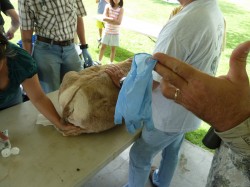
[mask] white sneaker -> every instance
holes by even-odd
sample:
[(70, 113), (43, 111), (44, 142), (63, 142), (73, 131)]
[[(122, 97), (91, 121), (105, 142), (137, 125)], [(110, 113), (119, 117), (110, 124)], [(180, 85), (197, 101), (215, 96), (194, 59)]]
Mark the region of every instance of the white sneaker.
[(100, 65), (101, 65), (103, 64), (99, 61), (94, 61), (93, 63), (95, 66)]

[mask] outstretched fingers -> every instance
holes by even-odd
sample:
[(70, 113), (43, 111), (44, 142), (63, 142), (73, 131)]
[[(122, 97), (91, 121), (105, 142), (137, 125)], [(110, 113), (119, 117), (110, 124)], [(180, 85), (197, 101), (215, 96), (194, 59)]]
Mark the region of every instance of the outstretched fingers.
[(161, 64), (165, 67), (170, 69), (171, 71), (175, 73), (179, 76), (181, 77), (188, 82), (188, 80), (192, 78), (193, 74), (196, 70), (195, 68), (194, 68), (190, 65), (175, 58), (165, 54), (161, 53), (157, 53), (153, 55), (154, 60), (155, 59)]
[[(162, 83), (166, 89), (173, 90), (174, 90), (175, 93), (175, 89), (176, 88), (183, 89), (188, 83), (188, 79), (183, 70), (181, 70), (183, 66), (184, 65), (182, 64), (187, 65), (169, 56), (162, 54), (158, 53), (154, 56), (158, 62), (155, 67), (156, 72), (158, 72), (162, 77), (163, 78)], [(167, 82), (168, 83), (172, 85), (171, 89), (169, 88), (171, 87), (167, 86)], [(173, 86), (176, 87), (174, 89)], [(184, 72), (184, 76), (183, 74)]]

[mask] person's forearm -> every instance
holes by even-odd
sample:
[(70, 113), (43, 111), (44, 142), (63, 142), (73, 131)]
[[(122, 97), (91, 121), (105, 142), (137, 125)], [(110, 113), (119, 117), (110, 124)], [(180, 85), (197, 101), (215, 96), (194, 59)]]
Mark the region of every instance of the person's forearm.
[(81, 17), (77, 17), (77, 33), (80, 43), (84, 45), (85, 43), (86, 45), (85, 31), (83, 18)]
[(21, 33), (22, 43), (23, 49), (25, 49), (30, 55), (32, 52), (32, 38), (33, 30), (22, 30), (21, 28)]
[(104, 21), (110, 23), (110, 24), (119, 25), (121, 24), (121, 22), (117, 20), (115, 20), (112, 18), (108, 17), (104, 17), (103, 20)]
[(10, 9), (6, 11), (6, 15), (10, 17), (11, 19), (11, 26), (9, 30), (9, 31), (13, 33), (16, 32), (20, 25), (19, 18), (19, 17), (16, 11), (14, 10), (16, 9)]
[(58, 128), (60, 127), (61, 123), (61, 118), (57, 112), (53, 104), (49, 98), (44, 94), (44, 95), (39, 98), (36, 100), (31, 100), (31, 101), (33, 104), (41, 114), (42, 114), (52, 123)]
[(9, 32), (13, 33), (13, 34), (18, 30), (19, 26), (19, 22), (16, 22), (12, 21), (11, 24), (11, 26), (8, 31)]

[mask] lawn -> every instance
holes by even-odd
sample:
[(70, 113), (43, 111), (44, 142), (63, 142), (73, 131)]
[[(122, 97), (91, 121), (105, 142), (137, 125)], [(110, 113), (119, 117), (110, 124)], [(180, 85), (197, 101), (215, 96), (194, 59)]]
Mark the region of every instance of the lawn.
[[(232, 51), (239, 43), (250, 39), (250, 8), (250, 4), (249, 0), (218, 0), (221, 9), (224, 15), (227, 24), (226, 41), (226, 47), (222, 55), (220, 64), (219, 65), (217, 75), (227, 74), (229, 58)], [(172, 9), (178, 5), (166, 3), (162, 0), (143, 0), (139, 1), (129, 0), (124, 0), (124, 9), (125, 11), (124, 16), (133, 18), (162, 26), (167, 20)], [(152, 53), (155, 43), (146, 36), (125, 29), (121, 29), (120, 46), (117, 50), (115, 62), (120, 62), (132, 56), (136, 53), (143, 52)], [(84, 4), (88, 14), (84, 19), (86, 32), (87, 43), (89, 44), (89, 50), (94, 60), (97, 60), (99, 51), (97, 42), (98, 34), (94, 19), (97, 9), (97, 4), (92, 0), (83, 0)], [(201, 127), (197, 130), (193, 132), (187, 133), (186, 138), (193, 143), (203, 147), (201, 140), (209, 127), (206, 123), (202, 123)], [(105, 54), (103, 62), (109, 62), (109, 49)], [(16, 33), (15, 38), (12, 40), (15, 44), (20, 38), (20, 34)], [(8, 28), (10, 20), (6, 17), (6, 23), (5, 28)], [(13, 5), (17, 8), (17, 0), (12, 0)], [(247, 71), (250, 72), (250, 63), (248, 59)]]

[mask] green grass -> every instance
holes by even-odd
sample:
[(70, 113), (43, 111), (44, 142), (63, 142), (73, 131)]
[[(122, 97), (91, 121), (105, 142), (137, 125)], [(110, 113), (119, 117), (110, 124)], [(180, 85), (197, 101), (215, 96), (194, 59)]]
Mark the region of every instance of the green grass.
[[(250, 31), (249, 33), (250, 25), (250, 4), (249, 0), (219, 0), (219, 5), (224, 15), (227, 24), (226, 41), (227, 41), (225, 50), (222, 55), (217, 74), (218, 75), (226, 74), (228, 70), (229, 64), (228, 64), (230, 55), (233, 49), (240, 43), (250, 39)], [(167, 3), (162, 0), (143, 0), (139, 1), (127, 0), (124, 3), (124, 16), (133, 18), (162, 26), (167, 20), (172, 9), (179, 5), (175, 5)], [(136, 53), (143, 52), (152, 53), (155, 43), (145, 36), (125, 29), (121, 29), (120, 46), (117, 51), (115, 62), (119, 62), (131, 57)], [(84, 19), (85, 25), (87, 42), (89, 45), (89, 51), (93, 59), (97, 61), (99, 52), (97, 40), (98, 36), (98, 32), (95, 24), (96, 24), (94, 17), (96, 15), (97, 5), (94, 0), (83, 0), (84, 4), (88, 14)], [(201, 127), (197, 130), (186, 134), (186, 139), (199, 146), (203, 147), (201, 140), (205, 134), (209, 127), (206, 123), (202, 123)], [(103, 62), (109, 62), (109, 50), (107, 50), (103, 58)], [(15, 43), (20, 39), (20, 34), (18, 31), (12, 41)], [(248, 59), (247, 71), (250, 75), (250, 63)], [(5, 18), (6, 22), (5, 28), (7, 28), (9, 24), (9, 18)], [(11, 1), (17, 9), (17, 0), (11, 0)]]

